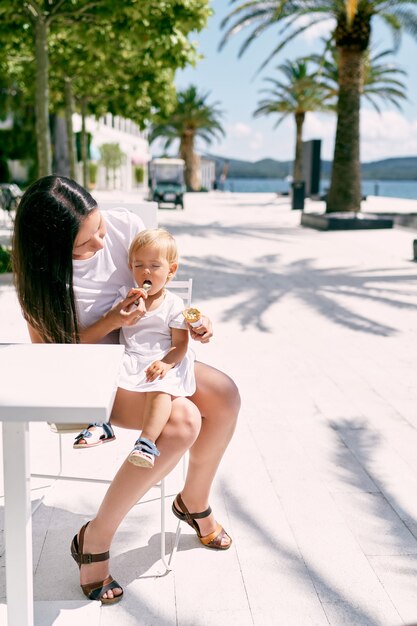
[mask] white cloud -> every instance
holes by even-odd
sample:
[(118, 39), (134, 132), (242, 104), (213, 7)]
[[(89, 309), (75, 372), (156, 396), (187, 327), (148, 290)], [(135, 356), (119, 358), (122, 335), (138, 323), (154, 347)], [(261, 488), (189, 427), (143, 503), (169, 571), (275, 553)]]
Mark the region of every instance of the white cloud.
[[(331, 32), (334, 30), (336, 23), (334, 19), (327, 19), (317, 23), (313, 25), (307, 29), (301, 34), (302, 38), (310, 42), (318, 39), (322, 37), (328, 38)], [(302, 16), (297, 22), (297, 26), (302, 26), (306, 25), (314, 20), (315, 18), (308, 16)]]
[(263, 147), (263, 134), (260, 132), (254, 132), (252, 136), (249, 146), (252, 150), (256, 152), (261, 150)]
[(307, 113), (304, 126), (304, 131), (303, 135), (305, 140), (320, 138), (323, 140), (333, 140), (336, 130), (336, 115), (326, 115), (314, 113)]
[(417, 118), (410, 120), (405, 117), (401, 112), (395, 111), (385, 111), (380, 114), (373, 110), (367, 109), (361, 110), (361, 157), (362, 161), (377, 160), (388, 157), (417, 155)]
[(218, 145), (212, 148), (212, 152), (221, 156), (253, 161), (264, 157), (265, 145), (265, 136), (262, 130), (256, 128), (257, 122), (246, 123), (240, 121), (226, 127), (226, 138)]
[(252, 130), (251, 126), (242, 122), (236, 122), (228, 128), (227, 132), (231, 137), (239, 139), (244, 137), (248, 137), (252, 134)]

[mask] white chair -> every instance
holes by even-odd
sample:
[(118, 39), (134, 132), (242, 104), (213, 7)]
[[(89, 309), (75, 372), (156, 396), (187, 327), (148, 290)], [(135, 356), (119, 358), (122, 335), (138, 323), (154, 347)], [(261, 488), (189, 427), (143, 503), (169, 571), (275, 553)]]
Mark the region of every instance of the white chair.
[[(161, 530), (160, 549), (160, 558), (166, 570), (162, 575), (171, 570), (171, 565), (175, 554), (177, 550), (181, 532), (181, 521), (178, 521), (174, 544), (167, 562), (166, 555), (166, 484), (164, 478), (156, 486), (160, 488), (160, 526)], [(32, 473), (31, 476), (38, 478), (52, 478), (56, 480), (63, 478), (67, 480), (72, 480), (102, 483), (110, 483), (110, 481), (101, 479), (87, 478), (86, 479), (73, 476), (63, 475), (62, 440), (62, 434), (77, 433), (85, 427), (85, 424), (65, 425), (67, 424), (51, 424), (51, 430), (59, 435), (59, 470), (57, 474), (46, 474)], [(182, 298), (184, 303), (184, 307), (190, 307), (192, 298), (192, 279), (186, 280), (173, 280), (168, 284), (168, 288)], [(186, 470), (186, 456), (184, 456), (182, 462), (183, 478), (185, 478)], [(43, 497), (37, 504), (31, 513), (34, 513), (43, 501)]]
[(114, 201), (99, 200), (98, 203), (101, 211), (105, 211), (111, 209), (127, 209), (139, 216), (142, 220), (146, 228), (158, 228), (158, 203), (154, 202), (144, 201), (140, 202), (136, 201), (121, 201), (118, 206)]

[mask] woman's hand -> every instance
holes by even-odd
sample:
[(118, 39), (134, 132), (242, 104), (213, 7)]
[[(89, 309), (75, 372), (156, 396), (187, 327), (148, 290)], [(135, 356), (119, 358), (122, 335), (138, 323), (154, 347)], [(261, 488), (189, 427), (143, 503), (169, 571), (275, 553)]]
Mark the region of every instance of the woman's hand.
[(136, 306), (138, 304), (140, 298), (145, 298), (145, 300), (148, 296), (148, 291), (144, 289), (140, 288), (131, 288), (127, 294), (127, 298), (129, 298), (133, 296), (136, 296), (136, 300), (138, 300), (138, 302), (135, 302)]
[(197, 327), (193, 327), (187, 323), (192, 339), (193, 339), (202, 343), (208, 343), (213, 335), (213, 329), (212, 324), (209, 318), (203, 315), (201, 317), (201, 324)]
[(144, 301), (148, 296), (147, 292), (142, 289), (131, 289), (126, 298), (117, 303), (112, 308), (105, 316), (108, 321), (114, 330), (118, 329), (124, 326), (132, 326), (147, 313)]

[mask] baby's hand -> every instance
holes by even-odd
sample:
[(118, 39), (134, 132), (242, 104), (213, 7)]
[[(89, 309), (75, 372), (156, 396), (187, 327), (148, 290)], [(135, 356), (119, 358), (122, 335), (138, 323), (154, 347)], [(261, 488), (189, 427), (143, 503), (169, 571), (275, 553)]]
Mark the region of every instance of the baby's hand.
[(201, 317), (201, 324), (197, 327), (193, 327), (188, 323), (187, 323), (191, 337), (193, 339), (202, 343), (208, 343), (213, 335), (213, 329), (212, 324), (209, 318), (203, 315)]
[(173, 365), (168, 364), (161, 361), (155, 361), (148, 367), (145, 373), (147, 382), (152, 382), (158, 378), (162, 379), (169, 370), (172, 369)]

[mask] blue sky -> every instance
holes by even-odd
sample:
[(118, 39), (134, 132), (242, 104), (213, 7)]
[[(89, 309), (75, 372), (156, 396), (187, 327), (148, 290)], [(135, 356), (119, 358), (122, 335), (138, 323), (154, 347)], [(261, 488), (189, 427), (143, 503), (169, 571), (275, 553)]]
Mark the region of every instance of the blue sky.
[[(203, 57), (194, 68), (189, 68), (177, 73), (176, 84), (179, 89), (195, 83), (202, 92), (210, 92), (209, 102), (218, 102), (224, 113), (223, 123), (227, 137), (207, 148), (203, 144), (198, 147), (226, 157), (254, 160), (270, 157), (280, 160), (293, 159), (295, 127), (292, 119), (285, 120), (278, 129), (274, 129), (276, 118), (271, 116), (254, 119), (252, 115), (261, 97), (259, 90), (266, 86), (264, 77), (276, 75), (276, 66), (288, 59), (293, 59), (321, 49), (320, 38), (330, 32), (332, 25), (329, 21), (319, 27), (315, 26), (286, 47), (261, 73), (256, 75), (257, 70), (277, 41), (279, 27), (271, 27), (238, 59), (238, 49), (250, 29), (244, 30), (236, 36), (219, 53), (218, 48), (222, 35), (219, 24), (231, 7), (227, 0), (215, 0), (211, 3), (214, 13), (205, 30), (190, 37), (198, 43), (198, 50)], [(363, 162), (395, 156), (417, 156), (417, 63), (413, 62), (417, 57), (417, 41), (404, 34), (400, 49), (391, 61), (406, 71), (408, 75), (404, 80), (408, 88), (408, 102), (403, 105), (401, 113), (392, 107), (384, 109), (381, 115), (364, 103), (361, 112), (361, 157)], [(332, 159), (336, 120), (334, 115), (308, 113), (304, 129), (304, 139), (322, 138), (322, 158)], [(390, 31), (376, 18), (373, 23), (373, 41), (380, 51), (393, 46)]]

